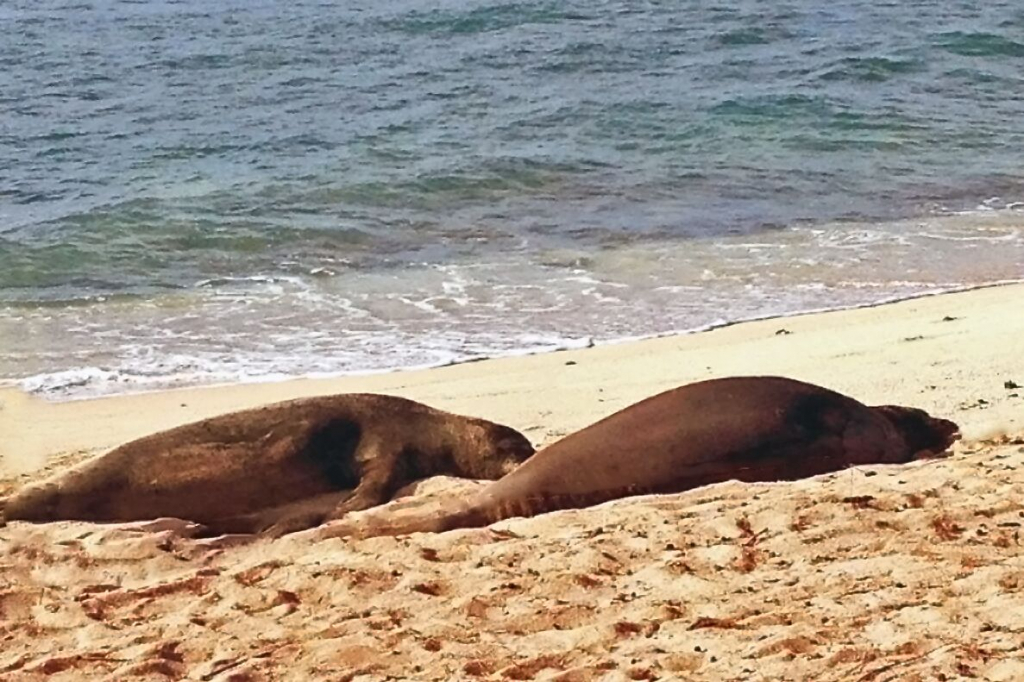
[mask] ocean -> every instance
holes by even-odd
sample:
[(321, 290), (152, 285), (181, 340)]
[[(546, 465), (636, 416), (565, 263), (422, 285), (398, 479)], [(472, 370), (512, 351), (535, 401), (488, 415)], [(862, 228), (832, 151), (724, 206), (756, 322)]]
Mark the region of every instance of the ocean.
[(1024, 6), (1010, 1), (802, 0), (496, 2), (483, 0), (395, 1), (6, 0), (0, 6), (0, 377), (41, 395), (61, 399), (188, 385), (383, 371), (558, 349), (706, 328), (735, 321), (854, 306), (1024, 279)]

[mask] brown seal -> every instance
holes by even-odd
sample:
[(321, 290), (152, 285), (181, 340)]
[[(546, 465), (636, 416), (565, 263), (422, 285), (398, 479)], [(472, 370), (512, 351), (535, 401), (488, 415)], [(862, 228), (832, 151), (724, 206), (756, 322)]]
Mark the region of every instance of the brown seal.
[(386, 502), (396, 490), (412, 481), (441, 474), (481, 479), (498, 479), (534, 453), (529, 441), (516, 430), (489, 421), (447, 413), (407, 399), (376, 394), (347, 394), (295, 400), (219, 416), (134, 440), (43, 483), (27, 486), (7, 500), (3, 512), (6, 520), (50, 521), (55, 520), (126, 521), (174, 517), (203, 524), (210, 534), (258, 532), (275, 525), (273, 535), (310, 527), (324, 520)]
[(313, 531), (315, 537), (392, 535), (480, 526), (515, 516), (528, 516), (560, 509), (583, 507), (630, 495), (680, 492), (708, 484), (734, 479), (747, 482), (795, 480), (858, 465), (907, 462), (918, 456), (943, 452), (960, 436), (957, 425), (914, 408), (894, 406), (867, 407), (856, 400), (815, 385), (781, 377), (732, 377), (698, 382), (656, 395), (626, 408), (543, 449), (515, 471), (465, 500), (452, 500), (432, 509), (403, 506), (337, 522)]

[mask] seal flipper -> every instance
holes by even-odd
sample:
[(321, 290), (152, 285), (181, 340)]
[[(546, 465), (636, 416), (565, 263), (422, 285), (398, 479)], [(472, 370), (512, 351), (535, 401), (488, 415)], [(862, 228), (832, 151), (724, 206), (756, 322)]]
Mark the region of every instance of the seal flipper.
[(278, 537), (293, 532), (309, 529), (321, 524), (339, 503), (351, 495), (351, 491), (346, 490), (326, 493), (309, 498), (247, 514), (213, 520), (207, 523), (207, 532), (203, 535), (208, 536), (242, 534), (257, 534), (269, 537)]
[(358, 484), (348, 497), (329, 511), (324, 520), (336, 520), (353, 511), (362, 511), (388, 502), (393, 494), (403, 483), (399, 470), (398, 462), (402, 455), (402, 449), (388, 444), (382, 439), (366, 434), (359, 442), (353, 455), (354, 465), (358, 473)]

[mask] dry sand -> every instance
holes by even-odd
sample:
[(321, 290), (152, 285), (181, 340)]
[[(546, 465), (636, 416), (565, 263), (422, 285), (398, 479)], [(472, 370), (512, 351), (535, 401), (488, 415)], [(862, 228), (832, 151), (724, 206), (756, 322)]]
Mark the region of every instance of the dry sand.
[[(414, 680), (483, 679), (789, 679), (804, 680), (1024, 679), (1024, 437), (1024, 364), (1024, 286), (1015, 285), (921, 299), (875, 308), (748, 323), (705, 333), (414, 372), (328, 380), (204, 388), (51, 405), (13, 391), (0, 392), (0, 492), (130, 438), (224, 411), (298, 396), (349, 391), (387, 392), (511, 424), (542, 445), (646, 396), (693, 380), (732, 374), (780, 374), (819, 383), (869, 402), (912, 404), (960, 422), (967, 438), (947, 460), (896, 467), (868, 467), (794, 483), (762, 485), (722, 484), (678, 495), (644, 497), (447, 534), (318, 543), (294, 538), (217, 551), (163, 532), (141, 532), (82, 523), (12, 524), (0, 530), (0, 679)], [(433, 480), (416, 494), (453, 494), (473, 482)]]

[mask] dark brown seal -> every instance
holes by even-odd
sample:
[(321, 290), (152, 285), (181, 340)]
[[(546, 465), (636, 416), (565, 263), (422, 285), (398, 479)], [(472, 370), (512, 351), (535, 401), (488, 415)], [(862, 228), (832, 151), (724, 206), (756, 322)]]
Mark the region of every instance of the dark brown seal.
[(6, 520), (50, 521), (54, 520), (129, 521), (173, 516), (206, 525), (210, 534), (258, 532), (274, 525), (274, 534), (311, 527), (325, 519), (386, 502), (397, 489), (419, 479), (442, 474), (481, 479), (498, 479), (534, 453), (529, 441), (514, 429), (484, 420), (447, 413), (410, 400), (376, 394), (347, 394), (295, 400), (214, 417), (132, 441), (43, 483), (27, 486), (7, 500), (3, 512)]
[(960, 436), (957, 425), (914, 408), (894, 406), (867, 407), (856, 400), (815, 385), (780, 377), (735, 377), (698, 382), (656, 395), (626, 408), (543, 449), (515, 471), (466, 500), (454, 500), (438, 509), (397, 508), (333, 524), (313, 532), (316, 537), (391, 535), (479, 526), (514, 516), (529, 516), (559, 509), (583, 507), (630, 495), (680, 492), (700, 486), (733, 479), (749, 482), (795, 480), (858, 465), (907, 462), (918, 456), (943, 452)]

